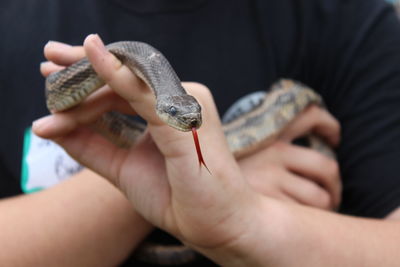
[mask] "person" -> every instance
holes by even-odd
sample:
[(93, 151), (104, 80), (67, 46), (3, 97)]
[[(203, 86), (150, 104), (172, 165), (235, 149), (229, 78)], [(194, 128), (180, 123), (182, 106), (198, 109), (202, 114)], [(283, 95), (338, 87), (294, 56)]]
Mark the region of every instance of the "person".
[[(341, 121), (343, 138), (338, 154), (342, 169), (344, 191), (341, 211), (360, 216), (385, 217), (398, 206), (395, 190), (397, 167), (395, 163), (396, 147), (396, 114), (395, 94), (398, 82), (395, 76), (397, 65), (396, 55), (398, 23), (393, 11), (381, 1), (334, 3), (326, 1), (311, 1), (297, 5), (291, 1), (250, 1), (242, 3), (195, 1), (189, 3), (146, 1), (116, 1), (67, 3), (52, 2), (39, 5), (4, 1), (0, 5), (2, 25), (11, 25), (16, 13), (22, 17), (12, 31), (2, 28), (4, 39), (0, 51), (7, 64), (1, 67), (4, 114), (19, 114), (4, 117), (9, 142), (1, 143), (2, 182), (13, 184), (11, 177), (17, 180), (22, 142), (15, 139), (31, 121), (45, 113), (43, 96), (27, 87), (39, 88), (42, 81), (35, 76), (22, 80), (14, 73), (17, 68), (28, 74), (39, 60), (38, 52), (45, 39), (59, 39), (75, 44), (91, 31), (100, 32), (107, 42), (126, 39), (139, 39), (153, 44), (167, 54), (183, 80), (194, 80), (207, 84), (213, 91), (219, 110), (223, 111), (249, 88), (264, 89), (275, 79), (284, 76), (300, 80), (321, 92), (329, 109)], [(92, 219), (100, 225), (99, 219), (110, 215), (81, 216), (91, 214), (98, 205), (92, 204), (101, 196), (111, 196), (118, 191), (109, 189), (106, 194), (97, 188), (101, 179), (74, 178), (43, 192), (19, 198), (17, 204), (33, 203), (33, 207), (43, 206), (30, 199), (41, 199), (47, 208), (53, 198), (65, 204), (59, 193), (66, 198), (73, 192), (81, 192), (70, 207), (76, 215), (57, 206), (52, 209), (16, 216), (6, 216), (11, 220), (23, 222), (25, 217), (50, 218), (54, 216), (59, 220), (45, 220), (54, 231), (49, 233), (44, 231), (41, 236), (48, 242), (48, 236), (63, 238), (57, 235), (65, 216), (73, 222)], [(72, 242), (63, 242), (63, 253), (55, 253), (45, 241), (41, 243), (35, 238), (29, 238), (36, 246), (35, 260), (43, 264), (58, 257), (58, 262), (77, 259), (76, 267), (82, 257), (67, 257), (83, 251), (70, 246), (90, 239), (93, 243), (83, 246), (103, 245), (109, 242), (95, 242), (86, 236), (82, 236), (80, 226), (62, 230), (79, 230), (67, 235)], [(243, 173), (248, 167), (249, 177), (267, 173), (272, 177), (283, 177), (288, 162), (271, 161), (269, 166), (279, 166), (274, 169), (263, 170), (262, 160), (254, 160), (273, 152), (285, 153), (290, 157), (296, 147), (281, 142), (270, 150), (241, 164)], [(328, 228), (335, 219), (343, 226), (343, 217), (320, 213), (313, 209), (287, 205), (273, 201), (267, 203), (279, 211), (291, 210), (301, 219), (315, 219), (320, 227), (325, 221)], [(132, 216), (129, 220), (136, 218), (134, 231), (122, 235), (128, 223), (99, 232), (113, 238), (117, 236), (129, 237), (127, 253), (151, 227), (129, 208)], [(324, 195), (327, 200), (327, 192), (303, 179), (291, 179), (289, 185), (298, 182), (293, 194), (277, 193), (276, 197), (299, 201), (312, 194), (292, 195), (307, 188), (318, 196)], [(108, 254), (89, 249), (85, 251), (86, 267), (96, 261), (111, 265), (103, 260), (114, 253), (111, 249)], [(3, 227), (10, 236), (4, 236), (14, 247), (17, 239), (6, 223)], [(28, 227), (20, 224), (16, 228), (23, 237), (38, 227)], [(12, 207), (8, 211), (25, 210), (14, 202), (4, 201), (2, 205)], [(363, 229), (372, 226), (364, 221), (344, 220)], [(11, 245), (9, 250), (4, 250), (4, 259), (17, 260)], [(195, 86), (205, 104), (213, 110), (210, 98), (201, 94), (203, 90)], [(27, 259), (33, 261), (28, 249), (20, 252), (18, 260)], [(68, 65), (73, 60), (60, 57), (57, 64)], [(201, 135), (204, 143), (212, 133), (218, 134), (218, 129)], [(81, 181), (85, 181), (92, 191), (82, 191)], [(288, 224), (294, 221), (277, 216), (277, 221)], [(300, 159), (308, 159), (310, 154), (301, 149)], [(331, 247), (345, 249), (341, 239)], [(313, 238), (306, 228), (296, 232)], [(375, 80), (384, 81), (379, 83), (380, 90), (374, 90)], [(63, 46), (61, 55), (67, 53), (70, 48)], [(207, 117), (217, 124), (215, 114)], [(328, 177), (335, 181), (335, 168), (331, 167), (334, 174)], [(381, 231), (382, 222), (373, 221)], [(287, 25), (279, 32), (276, 25)], [(34, 34), (26, 29), (41, 29)], [(270, 182), (283, 182), (287, 179), (276, 179)], [(67, 22), (72, 16), (77, 24)], [(237, 166), (229, 160), (233, 167), (232, 171), (237, 170)], [(110, 206), (125, 207), (114, 202)], [(24, 92), (28, 97), (23, 99), (20, 92)], [(321, 166), (331, 161), (319, 161)], [(320, 22), (322, 17), (325, 24), (311, 23)], [(270, 180), (258, 179), (266, 184)], [(357, 10), (358, 17), (351, 16)], [(36, 38), (37, 42), (25, 42)], [(338, 22), (337, 17), (346, 18)], [(218, 262), (219, 258), (209, 255)], [(306, 217), (302, 211), (311, 214)], [(312, 242), (307, 245), (320, 245)], [(154, 217), (152, 223), (158, 224)], [(386, 105), (374, 105), (382, 102)], [(279, 170), (279, 175), (272, 174)], [(15, 188), (11, 194), (18, 192)]]
[[(43, 118), (33, 124), (34, 131), (41, 136), (50, 137), (61, 145), (76, 159), (108, 179), (122, 190), (140, 214), (153, 224), (171, 233), (219, 264), (231, 266), (313, 266), (329, 265), (375, 266), (385, 260), (385, 266), (396, 266), (400, 260), (393, 252), (398, 246), (397, 234), (400, 223), (358, 218), (337, 215), (299, 205), (290, 205), (256, 193), (249, 186), (238, 164), (229, 151), (211, 94), (199, 84), (184, 84), (187, 88), (200, 102), (204, 110), (203, 138), (208, 145), (205, 149), (205, 157), (209, 159), (209, 172), (204, 168), (194, 172), (197, 166), (190, 136), (169, 127), (158, 118), (154, 109), (148, 109), (155, 104), (152, 92), (146, 89), (146, 85), (107, 50), (97, 35), (90, 35), (85, 41), (85, 52), (95, 70), (108, 85), (132, 107), (134, 113), (141, 115), (148, 123), (148, 132), (136, 146), (130, 149), (118, 148), (84, 125), (94, 121), (105, 111), (118, 109), (127, 110), (120, 98), (100, 95), (91, 99), (85, 104), (73, 110)], [(311, 250), (314, 255), (307, 257), (300, 257)]]

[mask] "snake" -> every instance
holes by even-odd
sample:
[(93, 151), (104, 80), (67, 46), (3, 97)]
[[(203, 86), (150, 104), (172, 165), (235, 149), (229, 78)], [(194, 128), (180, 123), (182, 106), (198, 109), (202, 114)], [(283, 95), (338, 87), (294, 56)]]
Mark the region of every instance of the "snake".
[[(232, 153), (239, 158), (267, 146), (277, 139), (282, 131), (303, 111), (312, 104), (323, 106), (322, 98), (315, 91), (298, 81), (282, 78), (273, 84), (257, 104), (245, 111), (224, 121), (223, 128), (227, 142)], [(171, 65), (162, 53), (150, 45), (142, 42), (134, 41), (122, 41), (109, 44), (106, 48), (146, 84), (153, 92), (156, 100), (155, 109), (156, 113), (163, 122), (180, 131), (189, 131), (200, 128), (202, 123), (201, 107), (196, 99), (185, 91), (180, 80)], [(87, 58), (84, 58), (60, 71), (50, 74), (46, 79), (46, 87), (45, 91), (47, 107), (52, 112), (62, 112), (80, 104), (88, 96), (99, 88), (105, 85), (104, 81), (98, 76)], [(146, 126), (122, 114), (112, 111), (104, 114), (95, 122), (93, 127), (106, 138), (118, 146), (128, 148), (134, 145), (138, 137), (145, 131)], [(135, 257), (141, 261), (152, 264), (167, 265), (179, 265), (191, 262), (200, 257), (195, 251), (183, 245), (167, 245), (144, 241), (135, 252)], [(330, 150), (324, 142), (314, 138), (313, 146), (320, 150), (325, 150), (327, 155), (331, 154)]]

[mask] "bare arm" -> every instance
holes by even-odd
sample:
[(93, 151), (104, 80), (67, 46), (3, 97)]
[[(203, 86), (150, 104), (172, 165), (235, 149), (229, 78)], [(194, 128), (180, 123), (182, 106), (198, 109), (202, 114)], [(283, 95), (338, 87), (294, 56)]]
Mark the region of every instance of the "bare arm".
[(115, 266), (126, 258), (135, 246), (150, 230), (151, 226), (135, 213), (130, 203), (116, 188), (93, 172), (85, 170), (70, 179), (52, 188), (38, 193), (11, 198), (0, 202), (0, 261), (2, 266), (97, 266)]
[(34, 132), (40, 136), (54, 139), (80, 162), (95, 170), (119, 186), (141, 214), (154, 224), (176, 236), (184, 242), (220, 264), (227, 266), (389, 266), (400, 266), (400, 256), (397, 252), (400, 242), (400, 222), (388, 220), (378, 220), (350, 217), (303, 206), (283, 202), (258, 194), (250, 187), (228, 149), (210, 92), (199, 84), (184, 84), (190, 93), (195, 95), (204, 108), (204, 122), (201, 133), (204, 154), (212, 174), (198, 167), (191, 136), (176, 131), (160, 123), (152, 109), (145, 110), (144, 102), (149, 101), (148, 94), (134, 76), (111, 55), (107, 52), (97, 36), (92, 35), (86, 39), (85, 48), (95, 69), (114, 90), (124, 96), (135, 111), (148, 121), (148, 133), (134, 148), (127, 150), (117, 148), (84, 126), (85, 122), (78, 114), (96, 117), (97, 110), (90, 111), (91, 105), (105, 110), (123, 105), (121, 99), (108, 97), (113, 103), (104, 104), (100, 96), (89, 103), (67, 112), (42, 119), (36, 122), (33, 127)]
[(398, 251), (400, 243), (400, 222), (396, 221), (359, 218), (336, 214), (298, 205), (288, 205), (265, 199), (260, 206), (263, 211), (258, 210), (258, 214), (264, 214), (250, 227), (251, 235), (248, 231), (246, 236), (226, 246), (219, 251), (202, 251), (210, 255), (220, 262), (226, 262), (230, 259), (229, 266), (341, 266), (399, 266), (400, 258)]

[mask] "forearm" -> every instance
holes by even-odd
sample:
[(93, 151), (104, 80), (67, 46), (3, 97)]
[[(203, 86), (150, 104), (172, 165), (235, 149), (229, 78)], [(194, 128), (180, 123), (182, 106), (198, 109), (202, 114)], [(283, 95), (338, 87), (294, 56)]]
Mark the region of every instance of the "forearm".
[(219, 248), (200, 249), (205, 255), (225, 266), (272, 266), (276, 267), (305, 266), (309, 267), (330, 266), (400, 266), (400, 256), (398, 249), (400, 242), (400, 224), (396, 221), (365, 219), (346, 216), (298, 205), (290, 205), (267, 199), (259, 208), (257, 215), (253, 216), (254, 221), (243, 224), (248, 231), (236, 240)]
[(123, 260), (150, 230), (151, 226), (135, 213), (131, 205), (119, 191), (106, 181), (94, 174), (86, 170), (76, 176), (52, 188), (39, 193), (12, 198), (0, 202), (0, 262), (5, 266), (115, 266)]
[(297, 245), (302, 244), (302, 239), (306, 240), (308, 247), (308, 254), (307, 247), (295, 249), (295, 243), (293, 243), (292, 249), (297, 252), (292, 259), (291, 266), (299, 266), (299, 262), (306, 266), (361, 266), (365, 267), (374, 266), (400, 266), (400, 254), (397, 252), (400, 244), (400, 225), (398, 221), (380, 220), (347, 216), (299, 206), (300, 207), (291, 207), (292, 229), (298, 232), (296, 240)]

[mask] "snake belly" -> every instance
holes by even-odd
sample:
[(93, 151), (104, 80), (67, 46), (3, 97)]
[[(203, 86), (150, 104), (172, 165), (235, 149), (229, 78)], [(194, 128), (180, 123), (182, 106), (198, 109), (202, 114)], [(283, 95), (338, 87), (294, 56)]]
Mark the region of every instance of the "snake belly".
[[(283, 129), (300, 113), (307, 107), (312, 104), (322, 105), (321, 97), (312, 90), (301, 83), (286, 79), (282, 79), (275, 83), (267, 95), (259, 105), (223, 126), (229, 147), (236, 157), (240, 157), (266, 146), (275, 140)], [(183, 88), (179, 79), (167, 60), (158, 50), (144, 43), (124, 41), (107, 45), (107, 49), (152, 89), (157, 100), (156, 111), (160, 118), (173, 127), (182, 131), (188, 131), (193, 127), (199, 128), (201, 124), (201, 109), (196, 100), (187, 94)], [(49, 75), (46, 81), (46, 97), (48, 109), (54, 112), (66, 110), (79, 104), (90, 94), (105, 84), (97, 75), (88, 60), (85, 58), (63, 70)], [(93, 124), (94, 129), (110, 141), (121, 147), (132, 147), (145, 129), (144, 125), (134, 121), (122, 114), (114, 112), (108, 112)], [(145, 240), (135, 253), (137, 259), (151, 264), (168, 265), (181, 265), (189, 263), (200, 257), (195, 251), (183, 245), (173, 246), (152, 243)], [(321, 148), (331, 151), (323, 142), (315, 142)], [(177, 120), (176, 114), (181, 115)]]

